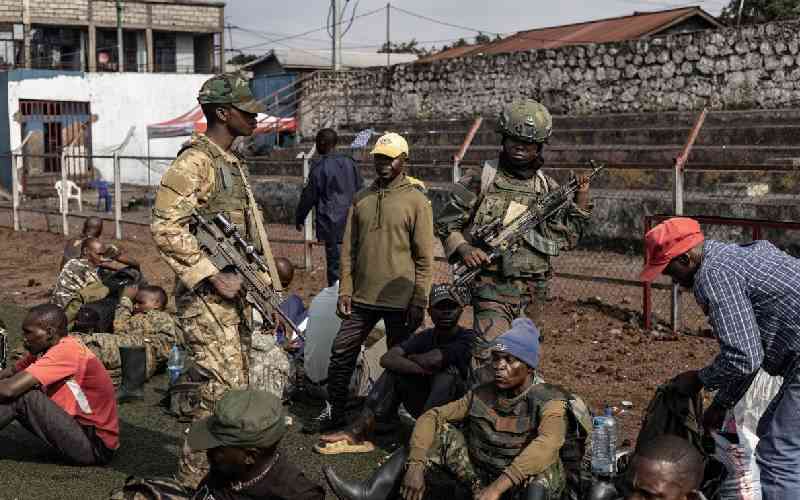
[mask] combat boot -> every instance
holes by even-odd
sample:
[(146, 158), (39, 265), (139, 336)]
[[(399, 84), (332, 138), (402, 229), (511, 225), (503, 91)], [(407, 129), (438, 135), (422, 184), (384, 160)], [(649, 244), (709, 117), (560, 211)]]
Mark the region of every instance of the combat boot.
[(339, 500), (384, 500), (389, 498), (392, 493), (396, 491), (399, 486), (408, 456), (408, 451), (405, 446), (395, 451), (373, 474), (370, 478), (364, 481), (346, 481), (338, 477), (332, 467), (326, 465), (323, 469), (326, 480), (331, 489)]
[(143, 386), (146, 380), (146, 365), (147, 359), (145, 347), (139, 346), (130, 346), (128, 347), (119, 347), (121, 363), (122, 381), (118, 392), (117, 399), (119, 403), (123, 403), (131, 401), (144, 400)]

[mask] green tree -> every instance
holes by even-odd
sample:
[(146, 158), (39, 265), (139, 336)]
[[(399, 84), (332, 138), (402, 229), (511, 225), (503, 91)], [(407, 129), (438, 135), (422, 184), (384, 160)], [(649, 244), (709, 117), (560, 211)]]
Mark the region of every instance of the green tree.
[(418, 46), (419, 42), (415, 39), (409, 40), (411, 41), (398, 43), (394, 42), (389, 45), (385, 42), (378, 51), (380, 53), (404, 53), (423, 54), (426, 52), (424, 48)]
[(228, 64), (239, 65), (243, 65), (258, 59), (258, 55), (250, 54), (239, 53), (227, 61)]
[[(741, 16), (741, 24), (751, 24), (782, 20), (800, 17), (800, 3), (796, 0), (744, 0)], [(729, 4), (723, 9), (720, 15), (720, 19), (731, 25), (735, 25), (738, 19), (739, 11), (742, 0), (729, 0)]]

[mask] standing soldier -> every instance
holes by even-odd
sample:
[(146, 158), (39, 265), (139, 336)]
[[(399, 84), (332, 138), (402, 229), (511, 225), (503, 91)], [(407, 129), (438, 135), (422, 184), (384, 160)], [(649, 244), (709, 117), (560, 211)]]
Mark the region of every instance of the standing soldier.
[[(247, 361), (250, 333), (244, 312), (244, 305), (240, 297), (241, 279), (237, 274), (218, 270), (199, 246), (191, 223), (193, 210), (209, 219), (220, 213), (238, 227), (239, 231), (263, 253), (272, 272), (274, 265), (262, 221), (247, 180), (247, 169), (244, 161), (230, 149), (235, 137), (251, 135), (255, 129), (257, 113), (265, 110), (263, 105), (254, 99), (244, 78), (235, 74), (222, 74), (203, 83), (198, 99), (207, 121), (207, 133), (194, 134), (189, 145), (182, 150), (162, 178), (155, 203), (151, 228), (153, 238), (163, 257), (177, 275), (175, 290), (177, 317), (185, 336), (185, 342), (194, 359), (198, 375), (204, 379), (200, 392), (200, 402), (194, 413), (194, 420), (210, 417), (216, 403), (227, 389), (248, 387)], [(178, 478), (185, 486), (194, 488), (209, 470), (205, 452), (194, 452), (184, 443), (179, 462)], [(273, 279), (273, 287), (281, 288)]]
[(485, 266), (476, 279), (472, 293), (474, 328), (480, 335), (474, 353), (476, 357), (474, 365), (485, 365), (489, 359), (486, 347), (499, 335), (510, 328), (513, 319), (524, 314), (538, 324), (547, 298), (551, 275), (550, 258), (575, 245), (590, 218), (589, 185), (587, 179), (581, 179), (581, 185), (573, 203), (552, 218), (529, 232), (514, 253), (507, 253), (491, 265), (487, 255), (471, 237), (471, 229), (505, 219), (558, 187), (556, 181), (542, 172), (544, 146), (552, 132), (552, 119), (547, 109), (538, 102), (529, 99), (514, 103), (499, 115), (497, 131), (502, 135), (502, 149), (498, 160), (485, 162), (481, 176), (465, 176), (454, 187), (435, 224), (435, 229), (442, 242), (446, 256), (451, 263), (463, 263), (471, 268)]

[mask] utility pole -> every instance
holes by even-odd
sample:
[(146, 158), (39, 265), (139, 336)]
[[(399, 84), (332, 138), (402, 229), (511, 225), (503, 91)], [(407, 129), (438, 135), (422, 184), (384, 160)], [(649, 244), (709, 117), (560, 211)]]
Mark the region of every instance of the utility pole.
[(390, 66), (391, 47), (390, 28), (390, 17), (391, 3), (389, 2), (386, 6), (386, 37), (387, 59), (387, 67)]
[(339, 21), (339, 15), (338, 0), (331, 0), (332, 24), (332, 61), (331, 66), (334, 71), (339, 71), (341, 62), (337, 56), (337, 50), (339, 47), (339, 35), (341, 28)]
[(124, 56), (123, 34), (122, 25), (122, 0), (116, 0), (117, 28), (117, 56), (118, 72), (124, 72), (124, 62), (123, 64)]
[(740, 0), (738, 12), (737, 21), (737, 26), (738, 28), (741, 24), (741, 19), (743, 11), (744, 4), (744, 0)]
[(228, 31), (230, 48), (229, 47), (229, 52), (233, 53), (235, 51), (234, 48), (233, 40), (232, 35), (232, 25), (228, 24), (226, 27)]

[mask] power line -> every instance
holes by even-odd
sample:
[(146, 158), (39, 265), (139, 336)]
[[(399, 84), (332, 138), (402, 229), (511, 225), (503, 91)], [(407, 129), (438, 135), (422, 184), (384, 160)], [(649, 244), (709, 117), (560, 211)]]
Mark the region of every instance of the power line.
[(436, 19), (401, 8), (392, 5), (391, 7), (392, 9), (414, 17), (422, 19), (438, 24), (462, 30), (495, 35), (503, 35), (500, 33), (463, 26), (450, 23)]
[[(320, 28), (310, 30), (293, 35), (281, 38), (270, 40), (266, 42), (243, 47), (238, 50), (247, 50), (285, 41), (303, 37), (310, 34), (328, 30), (330, 24), (329, 24)], [(377, 13), (385, 11), (385, 6), (353, 17), (353, 20), (373, 15)], [(338, 22), (334, 25), (341, 25), (345, 22)]]

